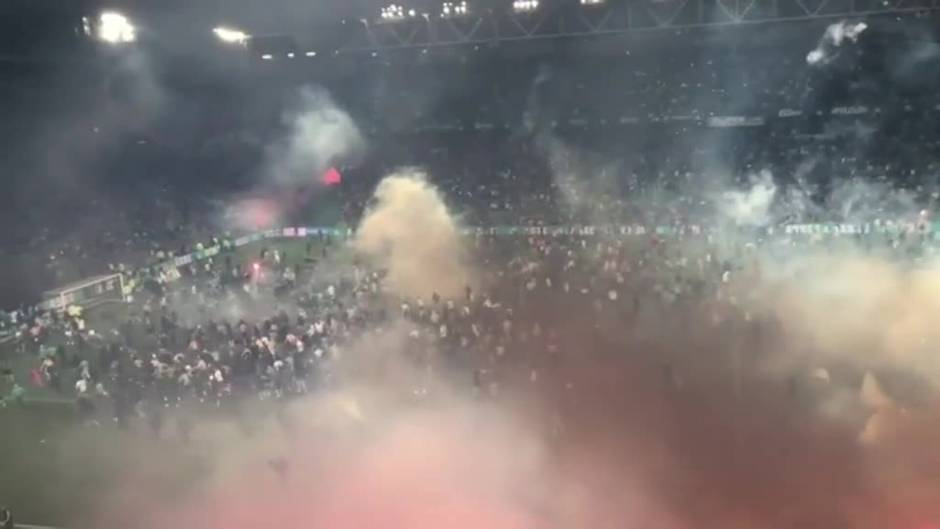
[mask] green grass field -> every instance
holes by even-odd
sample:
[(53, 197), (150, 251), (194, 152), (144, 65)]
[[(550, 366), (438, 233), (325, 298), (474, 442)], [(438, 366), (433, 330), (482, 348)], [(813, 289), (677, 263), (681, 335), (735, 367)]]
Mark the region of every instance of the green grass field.
[[(0, 410), (0, 503), (13, 507), (18, 521), (30, 524), (75, 528), (78, 520), (88, 520), (121, 489), (123, 476), (131, 469), (145, 472), (147, 481), (160, 496), (168, 498), (187, 492), (184, 484), (196, 484), (206, 468), (197, 445), (184, 445), (176, 439), (157, 440), (151, 437), (141, 423), (128, 431), (121, 431), (105, 420), (99, 428), (78, 425), (72, 405), (34, 402), (21, 406), (9, 406)], [(173, 464), (161, 464), (160, 459), (165, 457)]]
[(13, 507), (18, 520), (25, 523), (61, 526), (67, 524), (69, 513), (78, 512), (92, 498), (88, 496), (101, 489), (100, 477), (93, 472), (70, 472), (60, 443), (70, 436), (66, 433), (74, 427), (74, 414), (71, 404), (53, 404), (33, 402), (23, 406), (15, 405), (0, 409), (0, 480), (0, 502)]

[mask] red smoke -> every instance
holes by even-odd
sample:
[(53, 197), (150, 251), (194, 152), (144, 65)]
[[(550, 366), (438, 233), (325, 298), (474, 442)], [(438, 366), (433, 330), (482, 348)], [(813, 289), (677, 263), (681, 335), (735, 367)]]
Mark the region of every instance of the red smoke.
[(247, 230), (262, 230), (269, 229), (277, 225), (280, 221), (284, 210), (275, 199), (264, 197), (252, 197), (240, 200), (234, 203), (229, 212), (232, 221), (237, 228)]
[[(627, 526), (657, 529), (709, 529), (727, 527), (754, 529), (818, 528), (825, 529), (934, 529), (923, 521), (935, 519), (937, 482), (924, 455), (934, 450), (903, 437), (879, 450), (859, 446), (857, 424), (814, 413), (794, 402), (785, 383), (776, 377), (756, 372), (747, 373), (742, 397), (736, 393), (726, 370), (730, 352), (720, 346), (726, 336), (701, 336), (692, 349), (676, 337), (669, 343), (606, 343), (593, 325), (572, 321), (559, 326), (561, 355), (533, 381), (527, 368), (514, 368), (510, 358), (502, 369), (500, 396), (494, 400), (475, 400), (470, 395), (406, 403), (397, 399), (408, 390), (384, 369), (364, 385), (384, 388), (392, 395), (370, 401), (355, 393), (342, 394), (347, 405), (337, 407), (322, 395), (291, 410), (299, 425), (284, 440), (280, 426), (259, 422), (255, 438), (226, 441), (237, 445), (215, 459), (212, 477), (190, 494), (169, 502), (146, 497), (147, 476), (128, 476), (124, 493), (145, 494), (136, 501), (118, 498), (108, 520), (97, 528), (139, 527), (143, 529), (366, 528), (401, 529), (620, 529)], [(281, 481), (265, 462), (283, 456), (290, 464), (286, 478)], [(365, 348), (391, 364), (388, 340), (378, 339)], [(665, 358), (683, 378), (681, 387), (661, 372)], [(904, 462), (919, 473), (890, 474)], [(324, 413), (344, 419), (325, 424), (319, 419)], [(928, 432), (911, 432), (914, 439), (934, 439)], [(349, 357), (366, 354), (356, 349)]]

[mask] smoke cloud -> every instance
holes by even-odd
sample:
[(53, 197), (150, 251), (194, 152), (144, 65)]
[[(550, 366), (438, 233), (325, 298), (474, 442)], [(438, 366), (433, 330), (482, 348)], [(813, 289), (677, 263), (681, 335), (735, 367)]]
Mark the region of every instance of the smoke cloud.
[[(449, 371), (440, 351), (412, 338), (409, 324), (394, 321), (337, 347), (334, 358), (340, 386), (292, 404), (278, 420), (245, 406), (252, 436), (244, 436), (226, 422), (207, 420), (198, 427), (199, 476), (189, 458), (171, 458), (146, 443), (122, 470), (121, 489), (108, 501), (98, 527), (248, 528), (253, 527), (415, 527), (545, 529), (645, 527), (688, 529), (709, 527), (867, 529), (928, 527), (940, 519), (935, 388), (940, 372), (933, 349), (940, 338), (931, 317), (940, 311), (940, 265), (930, 262), (918, 269), (852, 243), (805, 241), (755, 248), (745, 255), (728, 252), (726, 268), (736, 270), (715, 297), (662, 305), (663, 292), (647, 287), (665, 276), (691, 274), (689, 266), (657, 260), (643, 268), (653, 250), (630, 253), (632, 310), (656, 315), (639, 321), (628, 309), (614, 316), (619, 338), (614, 344), (597, 326), (606, 302), (585, 284), (583, 302), (548, 291), (539, 309), (552, 312), (559, 353), (550, 359), (531, 343), (517, 343), (501, 368), (498, 399), (483, 398), (467, 386), (467, 373)], [(474, 280), (457, 221), (422, 172), (406, 168), (382, 180), (351, 246), (386, 271), (389, 293), (406, 297), (457, 296)], [(751, 228), (766, 226), (776, 214), (797, 220), (817, 211), (800, 190), (780, 190), (768, 171), (755, 175), (748, 189), (715, 193), (716, 216), (694, 220)], [(880, 186), (848, 182), (838, 186), (824, 209), (847, 220), (909, 214), (915, 203), (903, 194), (889, 200)], [(564, 205), (600, 224), (600, 195), (577, 176), (601, 172), (559, 159), (552, 160)], [(694, 244), (673, 241), (661, 251), (699, 257)], [(835, 46), (865, 29), (857, 29), (823, 38)], [(280, 478), (267, 463), (283, 457), (289, 470)], [(552, 366), (529, 370), (522, 358), (535, 358)], [(513, 319), (514, 328), (532, 328), (524, 312)], [(192, 483), (183, 496), (171, 485)], [(548, 152), (568, 156), (557, 144)]]
[(457, 221), (448, 209), (441, 195), (428, 181), (426, 175), (415, 169), (404, 169), (383, 179), (374, 191), (374, 202), (361, 221), (353, 241), (354, 248), (371, 259), (388, 273), (387, 284), (391, 292), (401, 296), (426, 298), (435, 293), (448, 298), (462, 295), (466, 286), (474, 284), (474, 275), (468, 265), (468, 256), (460, 234)]
[[(368, 335), (340, 352), (346, 386), (294, 404), (281, 422), (253, 419), (251, 438), (212, 420), (200, 425), (197, 441), (209, 458), (198, 465), (205, 470), (183, 497), (168, 497), (166, 467), (156, 473), (152, 458), (141, 457), (126, 470), (126, 483), (97, 527), (120, 527), (132, 520), (140, 527), (235, 527), (284, 526), (353, 528), (361, 526), (542, 529), (642, 525), (673, 529), (739, 524), (766, 529), (804, 524), (832, 527), (912, 527), (938, 514), (928, 493), (937, 486), (924, 468), (911, 468), (911, 461), (928, 462), (924, 437), (899, 410), (879, 409), (880, 441), (867, 449), (857, 440), (860, 427), (845, 418), (792, 412), (778, 377), (749, 372), (746, 401), (724, 391), (691, 356), (675, 349), (667, 353), (687, 378), (682, 391), (666, 391), (646, 364), (657, 360), (630, 347), (629, 358), (616, 358), (614, 350), (591, 338), (588, 321), (564, 327), (568, 345), (582, 344), (552, 378), (536, 383), (514, 380), (515, 389), (497, 401), (478, 400), (440, 374), (431, 377), (405, 360), (412, 346), (402, 325)], [(707, 353), (713, 375), (729, 358), (711, 336), (698, 354)], [(418, 380), (431, 390), (428, 400), (408, 397)], [(280, 479), (267, 462), (282, 457), (290, 469)], [(181, 457), (175, 472), (184, 476), (191, 461)], [(905, 473), (888, 471), (903, 461)]]
[(771, 172), (766, 169), (751, 178), (751, 187), (745, 191), (737, 190), (729, 190), (720, 195), (717, 200), (719, 211), (724, 218), (739, 226), (757, 227), (764, 226), (771, 222), (771, 210), (777, 191)]
[(350, 115), (338, 105), (326, 90), (316, 87), (305, 87), (299, 91), (295, 105), (284, 116), (282, 120), (288, 131), (287, 136), (268, 150), (265, 178), (274, 184), (290, 184), (320, 182), (321, 177), (328, 168), (359, 156), (365, 148), (365, 138)]
[(258, 179), (249, 192), (230, 197), (227, 206), (220, 210), (216, 223), (224, 229), (238, 231), (255, 231), (283, 225), (291, 216), (309, 206), (323, 188), (323, 177), (330, 168), (357, 161), (366, 149), (366, 140), (353, 119), (324, 88), (307, 86), (300, 89), (281, 117), (281, 123), (286, 131), (283, 137), (266, 148)]
[(930, 314), (940, 307), (940, 267), (935, 262), (920, 268), (909, 268), (872, 255), (854, 254), (850, 248), (833, 255), (823, 251), (802, 256), (797, 260), (787, 259), (790, 269), (777, 278), (770, 277), (779, 272), (780, 264), (765, 263), (766, 276), (760, 284), (751, 285), (764, 290), (755, 299), (763, 310), (771, 310), (786, 323), (795, 341), (811, 345), (811, 353), (819, 363), (830, 364), (835, 361), (850, 361), (861, 367), (906, 371), (929, 380), (933, 384), (940, 382), (940, 367), (933, 358), (932, 347), (940, 337), (940, 332), (932, 323)]
[(235, 199), (233, 203), (223, 208), (220, 214), (221, 219), (219, 223), (223, 228), (249, 232), (270, 229), (281, 224), (284, 211), (280, 203), (272, 197), (246, 197)]
[(821, 66), (827, 64), (833, 60), (838, 53), (841, 46), (848, 41), (849, 42), (856, 43), (859, 37), (868, 27), (866, 23), (862, 22), (851, 24), (846, 21), (841, 21), (827, 27), (817, 47), (807, 54), (806, 61), (811, 66)]
[[(340, 386), (292, 404), (277, 420), (247, 409), (250, 437), (221, 421), (205, 420), (197, 429), (201, 475), (193, 479), (191, 459), (165, 462), (157, 472), (152, 457), (137, 456), (123, 470), (122, 486), (95, 527), (118, 527), (241, 528), (269, 526), (354, 528), (366, 526), (524, 529), (643, 526), (684, 529), (739, 525), (761, 529), (800, 526), (839, 528), (921, 527), (940, 517), (935, 500), (940, 466), (933, 449), (937, 435), (931, 397), (912, 398), (910, 378), (926, 378), (929, 389), (940, 374), (930, 352), (938, 337), (929, 317), (940, 309), (940, 269), (912, 270), (852, 247), (815, 252), (794, 245), (785, 259), (770, 253), (738, 258), (732, 265), (743, 267), (750, 258), (761, 262), (729, 281), (723, 300), (698, 307), (670, 307), (642, 323), (662, 332), (641, 332), (628, 316), (617, 321), (626, 339), (614, 344), (597, 332), (593, 304), (546, 298), (546, 307), (557, 307), (560, 357), (537, 377), (506, 362), (498, 399), (481, 398), (466, 383), (467, 372), (449, 371), (439, 352), (411, 338), (411, 324), (393, 321), (337, 347), (334, 362)], [(418, 171), (406, 170), (387, 177), (380, 185), (352, 245), (387, 266), (393, 294), (428, 296), (468, 270), (452, 256), (462, 255), (456, 224), (437, 192)], [(284, 459), (288, 469), (281, 478), (269, 466), (271, 459)], [(185, 494), (167, 492), (177, 480), (192, 484)], [(794, 393), (811, 395), (809, 410), (794, 403)], [(520, 342), (517, 355), (545, 354)], [(733, 303), (754, 317), (737, 317), (727, 307)], [(640, 294), (639, 305), (655, 305), (654, 294)], [(519, 314), (514, 325), (528, 326), (527, 315)], [(428, 364), (410, 359), (428, 355)]]

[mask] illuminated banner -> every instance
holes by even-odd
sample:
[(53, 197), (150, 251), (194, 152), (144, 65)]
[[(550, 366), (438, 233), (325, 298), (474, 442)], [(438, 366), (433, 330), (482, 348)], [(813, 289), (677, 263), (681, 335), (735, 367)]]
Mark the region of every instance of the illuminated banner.
[(707, 119), (706, 123), (708, 127), (719, 128), (752, 127), (761, 126), (765, 124), (764, 118), (755, 116), (712, 116)]

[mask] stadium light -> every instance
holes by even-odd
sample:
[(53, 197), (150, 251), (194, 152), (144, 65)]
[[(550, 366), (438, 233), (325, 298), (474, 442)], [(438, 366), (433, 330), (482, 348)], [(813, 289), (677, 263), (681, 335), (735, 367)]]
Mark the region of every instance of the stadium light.
[(513, 0), (513, 10), (517, 13), (529, 13), (533, 12), (538, 9), (539, 5), (539, 0)]
[(465, 16), (470, 12), (466, 1), (462, 1), (457, 3), (451, 2), (447, 2), (443, 3), (442, 8), (441, 16), (445, 18), (453, 18)]
[(97, 32), (98, 39), (109, 44), (122, 44), (134, 42), (136, 39), (136, 28), (127, 17), (119, 13), (107, 11), (100, 14)]
[(401, 20), (405, 18), (405, 10), (401, 5), (391, 4), (381, 9), (381, 19), (388, 21), (394, 21)]
[(245, 45), (251, 37), (246, 33), (240, 30), (224, 27), (217, 27), (213, 29), (213, 33), (223, 42), (230, 44)]
[[(419, 12), (413, 8), (406, 10), (402, 5), (391, 4), (381, 9), (380, 15), (381, 21), (389, 22), (400, 21), (409, 18), (415, 18), (419, 16)], [(428, 17), (427, 13), (420, 13), (421, 16), (427, 19)]]
[(309, 51), (305, 53), (306, 57), (315, 57), (317, 56), (317, 52), (315, 51)]
[(262, 54), (261, 57), (262, 60), (273, 60), (274, 56), (271, 54)]
[(601, 5), (605, 3), (605, 0), (580, 0), (580, 4), (583, 6), (596, 6)]

